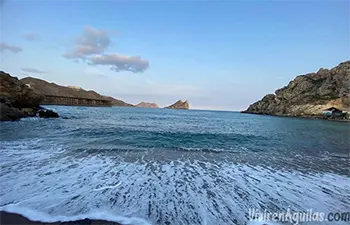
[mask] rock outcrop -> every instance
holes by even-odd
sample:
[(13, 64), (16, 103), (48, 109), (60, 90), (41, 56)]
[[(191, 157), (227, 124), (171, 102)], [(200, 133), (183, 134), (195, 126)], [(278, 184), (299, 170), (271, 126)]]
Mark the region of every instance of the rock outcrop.
[(43, 97), (41, 94), (36, 93), (27, 86), (21, 82), (18, 78), (10, 76), (10, 75), (0, 70), (0, 121), (13, 121), (18, 120), (23, 117), (36, 116), (37, 112), (42, 109), (39, 104)]
[(180, 100), (175, 103), (169, 106), (165, 107), (167, 109), (189, 109), (189, 104), (187, 100), (183, 102), (183, 101)]
[(275, 94), (268, 94), (258, 101), (249, 106), (243, 113), (261, 114), (283, 116), (316, 116), (322, 113), (323, 110), (327, 108), (334, 107), (344, 110), (349, 110), (350, 106), (350, 93), (349, 89), (350, 79), (350, 61), (346, 61), (341, 63), (337, 66), (329, 70), (321, 68), (318, 72), (304, 75), (299, 75), (286, 86), (275, 91)]
[(0, 106), (0, 121), (15, 121), (20, 119), (21, 117), (22, 119), (22, 114), (20, 110), (10, 105), (11, 104), (3, 103), (1, 101)]
[(59, 117), (58, 113), (54, 112), (54, 111), (46, 109), (40, 109), (38, 112), (38, 116), (42, 118), (57, 118)]
[(145, 108), (159, 108), (159, 106), (155, 103), (143, 102), (138, 103), (140, 104), (135, 105), (136, 107)]
[(70, 97), (81, 98), (94, 99), (109, 100), (113, 106), (133, 106), (121, 100), (119, 100), (109, 96), (105, 96), (101, 95), (96, 92), (91, 90), (87, 91), (80, 87), (72, 86), (64, 86), (58, 85), (54, 83), (50, 83), (44, 80), (39, 79), (37, 78), (28, 77), (21, 79), (22, 82), (32, 89), (37, 93), (43, 95), (48, 95), (57, 96)]

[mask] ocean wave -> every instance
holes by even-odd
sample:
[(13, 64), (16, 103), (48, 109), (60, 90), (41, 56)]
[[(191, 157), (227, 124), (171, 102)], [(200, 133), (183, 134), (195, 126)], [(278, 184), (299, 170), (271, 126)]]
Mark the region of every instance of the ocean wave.
[[(305, 173), (285, 171), (270, 167), (254, 166), (224, 162), (207, 162), (200, 160), (190, 161), (186, 159), (166, 162), (160, 162), (150, 159), (135, 163), (99, 154), (80, 158), (61, 158), (44, 165), (37, 166), (38, 162), (22, 162), (22, 169), (17, 167), (8, 168), (6, 173), (1, 176), (2, 183), (0, 193), (2, 209), (7, 211), (13, 207), (18, 210), (13, 212), (19, 213), (31, 219), (38, 219), (37, 215), (19, 210), (18, 206), (27, 209), (40, 209), (48, 218), (40, 214), (40, 220), (72, 220), (88, 218), (93, 219), (101, 219), (114, 218), (113, 221), (124, 223), (130, 222), (130, 218), (144, 218), (155, 224), (243, 224), (247, 222), (246, 215), (250, 207), (255, 207), (260, 209), (281, 210), (288, 206), (296, 210), (311, 208), (322, 211), (327, 210), (342, 211), (350, 204), (348, 191), (350, 178), (330, 173)], [(96, 214), (96, 212), (106, 212), (106, 215)], [(117, 214), (119, 217), (110, 217)]]
[(5, 123), (1, 125), (0, 148), (0, 203), (1, 209), (20, 213), (32, 219), (40, 219), (45, 221), (82, 219), (88, 217), (129, 223), (131, 218), (145, 220), (140, 223), (183, 225), (192, 224), (212, 224), (219, 225), (248, 223), (246, 215), (250, 207), (274, 211), (284, 210), (287, 206), (299, 211), (310, 208), (320, 211), (347, 211), (350, 203), (350, 178), (348, 174), (348, 126), (343, 124), (335, 124), (325, 127), (316, 121), (299, 123), (289, 119), (270, 117), (238, 117), (234, 114), (188, 111), (179, 112), (174, 110), (161, 110), (149, 120), (150, 115), (139, 110), (120, 108), (86, 109), (62, 107), (59, 111), (60, 115), (69, 117), (77, 115), (77, 119), (43, 120), (34, 121), (26, 120), (14, 123)]
[(95, 220), (100, 220), (112, 222), (116, 222), (125, 225), (151, 225), (151, 223), (144, 219), (135, 217), (128, 217), (120, 216), (116, 215), (111, 212), (105, 212), (101, 211), (91, 212), (84, 214), (72, 216), (54, 216), (35, 210), (29, 209), (31, 208), (22, 207), (15, 205), (8, 205), (0, 207), (0, 211), (4, 211), (10, 213), (14, 213), (22, 215), (28, 219), (33, 221), (37, 221), (45, 223), (66, 222), (72, 222), (80, 220), (88, 219)]

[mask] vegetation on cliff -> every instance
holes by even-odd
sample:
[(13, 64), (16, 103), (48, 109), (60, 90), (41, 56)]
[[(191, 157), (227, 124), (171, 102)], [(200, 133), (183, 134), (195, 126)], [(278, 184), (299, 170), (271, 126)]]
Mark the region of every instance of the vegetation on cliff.
[(324, 109), (331, 107), (335, 107), (344, 110), (348, 110), (350, 107), (350, 102), (349, 98), (350, 93), (349, 89), (350, 77), (350, 61), (346, 61), (341, 63), (337, 66), (329, 70), (321, 68), (318, 72), (298, 76), (286, 86), (275, 91), (275, 94), (269, 94), (263, 97), (261, 100), (254, 103), (246, 110), (242, 113), (265, 114), (269, 115), (290, 116), (312, 116), (321, 114)]

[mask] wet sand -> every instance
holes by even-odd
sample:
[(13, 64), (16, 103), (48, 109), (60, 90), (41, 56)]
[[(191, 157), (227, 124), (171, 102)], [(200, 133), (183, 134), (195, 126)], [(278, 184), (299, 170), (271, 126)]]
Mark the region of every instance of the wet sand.
[(92, 220), (88, 219), (73, 221), (63, 222), (57, 221), (59, 222), (48, 223), (37, 221), (32, 221), (19, 214), (4, 212), (6, 211), (0, 211), (0, 224), (3, 225), (120, 225), (119, 223), (100, 220)]

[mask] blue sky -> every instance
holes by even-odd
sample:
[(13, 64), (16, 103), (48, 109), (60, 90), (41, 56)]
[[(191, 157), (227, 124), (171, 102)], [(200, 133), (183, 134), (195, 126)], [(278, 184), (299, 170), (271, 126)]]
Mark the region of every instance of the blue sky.
[(134, 104), (143, 101), (155, 102), (161, 106), (169, 105), (179, 99), (189, 100), (191, 108), (203, 109), (242, 110), (255, 101), (285, 85), (297, 75), (318, 71), (320, 67), (329, 68), (349, 59), (350, 45), (349, 0), (309, 1), (269, 1), (265, 0), (255, 1), (126, 1), (22, 1), (8, 0), (1, 3), (1, 15), (0, 40), (2, 44), (0, 69), (19, 77), (31, 76), (40, 78), (63, 85), (76, 85), (118, 98)]

